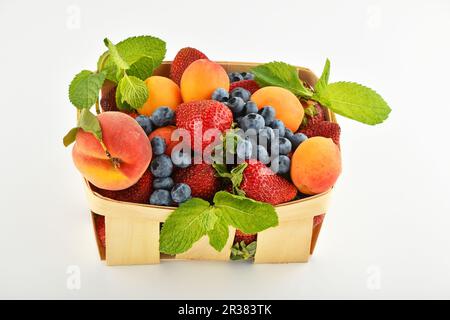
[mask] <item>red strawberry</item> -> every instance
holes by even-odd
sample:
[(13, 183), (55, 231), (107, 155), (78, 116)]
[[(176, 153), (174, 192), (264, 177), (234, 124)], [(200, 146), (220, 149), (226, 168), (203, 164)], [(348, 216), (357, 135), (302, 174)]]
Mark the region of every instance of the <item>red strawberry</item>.
[(105, 225), (105, 220), (104, 216), (95, 214), (95, 216), (94, 220), (97, 236), (98, 239), (103, 247), (105, 247), (106, 242)]
[(246, 245), (247, 245), (256, 240), (257, 236), (256, 234), (247, 234), (237, 229), (235, 235), (234, 243), (241, 243), (243, 240)]
[(126, 189), (115, 191), (101, 189), (91, 184), (92, 190), (96, 192), (105, 197), (120, 201), (123, 201), (137, 203), (148, 203), (150, 196), (153, 191), (153, 187), (152, 185), (153, 179), (153, 175), (147, 170), (137, 183), (130, 187)]
[(255, 200), (265, 202), (274, 205), (290, 201), (296, 196), (297, 190), (294, 185), (284, 178), (275, 173), (263, 163), (256, 161), (258, 162), (248, 164), (243, 173), (243, 179), (241, 183), (240, 188), (245, 192), (246, 196)]
[(335, 144), (339, 145), (340, 141), (340, 132), (341, 130), (339, 124), (328, 121), (323, 121), (315, 124), (311, 126), (309, 126), (305, 129), (301, 129), (300, 132), (304, 133), (306, 136), (311, 137), (320, 136), (328, 138), (331, 138), (334, 142)]
[(243, 88), (247, 90), (252, 94), (256, 91), (260, 89), (260, 88), (256, 81), (252, 80), (242, 80), (231, 83), (230, 82), (230, 86), (229, 90), (230, 92), (234, 89), (238, 87), (239, 87)]
[(301, 128), (303, 129), (307, 129), (315, 125), (320, 122), (325, 121), (326, 121), (325, 111), (323, 107), (319, 104), (313, 101), (309, 101), (305, 102), (302, 102), (305, 112), (305, 116), (303, 120)]
[(204, 163), (192, 165), (186, 168), (182, 168), (178, 169), (174, 172), (173, 178), (176, 183), (185, 183), (189, 185), (191, 189), (191, 193), (193, 197), (199, 197), (208, 200), (212, 199), (212, 198), (220, 186), (220, 180), (216, 176), (216, 171), (211, 165)]
[(170, 78), (179, 85), (181, 80), (182, 75), (187, 67), (193, 62), (200, 59), (208, 59), (206, 55), (194, 48), (188, 47), (181, 49), (176, 55), (171, 65), (170, 74)]
[[(198, 151), (204, 150), (209, 144), (215, 140), (214, 136), (206, 138), (203, 137), (204, 133), (209, 129), (216, 129), (223, 133), (223, 132), (231, 127), (233, 120), (233, 115), (229, 108), (220, 102), (211, 100), (201, 100), (180, 104), (176, 110), (176, 127), (188, 130), (191, 136), (191, 149)], [(202, 141), (201, 145), (200, 143), (194, 141)], [(200, 132), (200, 125), (202, 129)]]

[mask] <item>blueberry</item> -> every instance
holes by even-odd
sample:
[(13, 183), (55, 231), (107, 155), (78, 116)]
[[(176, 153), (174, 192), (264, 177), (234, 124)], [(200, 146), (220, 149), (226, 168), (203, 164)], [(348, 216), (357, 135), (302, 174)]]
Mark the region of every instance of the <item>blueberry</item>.
[(152, 160), (150, 167), (150, 169), (152, 173), (155, 177), (160, 178), (169, 177), (172, 173), (173, 169), (173, 165), (170, 157), (164, 154), (157, 156)]
[(174, 182), (172, 178), (170, 177), (167, 177), (163, 178), (155, 178), (153, 181), (153, 187), (155, 190), (158, 189), (162, 189), (169, 190), (174, 186)]
[(235, 121), (238, 125), (239, 123), (243, 117), (242, 116), (239, 116), (235, 117)]
[(253, 146), (250, 140), (246, 139), (239, 139), (241, 140), (237, 143), (236, 152), (237, 156), (241, 159), (248, 159), (252, 156), (252, 152)]
[(241, 99), (245, 102), (249, 101), (251, 95), (249, 91), (243, 88), (239, 87), (237, 87), (231, 91), (231, 93), (230, 97), (236, 97), (243, 98)]
[(169, 191), (168, 190), (158, 189), (159, 190), (155, 190), (151, 195), (149, 200), (150, 204), (154, 205), (169, 206), (172, 202), (171, 196)]
[(172, 123), (174, 119), (174, 111), (168, 107), (160, 107), (154, 111), (151, 116), (151, 120), (155, 126), (160, 127), (166, 126)]
[(301, 133), (298, 133), (294, 134), (290, 137), (288, 137), (292, 144), (292, 149), (296, 149), (301, 143), (307, 139), (307, 137), (305, 134)]
[(166, 150), (166, 143), (164, 139), (159, 136), (154, 136), (151, 141), (152, 151), (154, 155), (159, 155), (164, 154), (164, 153)]
[(280, 155), (274, 160), (275, 164), (275, 169), (274, 171), (279, 174), (285, 174), (289, 172), (290, 170), (290, 165), (291, 161), (289, 157), (285, 155)]
[(259, 133), (258, 138), (259, 136), (260, 143), (263, 142), (269, 143), (270, 142), (275, 138), (275, 134), (272, 128), (270, 127), (266, 127), (260, 130), (259, 129)]
[(254, 75), (253, 73), (249, 72), (242, 72), (241, 74), (244, 80), (253, 80), (255, 76)]
[(171, 193), (172, 200), (177, 203), (181, 203), (191, 198), (191, 189), (188, 184), (182, 183), (178, 183), (172, 188)]
[(258, 113), (263, 117), (267, 126), (271, 125), (275, 118), (275, 110), (273, 107), (269, 106), (265, 106), (261, 109), (260, 109)]
[(243, 80), (243, 76), (239, 73), (237, 72), (232, 72), (228, 74), (228, 75), (230, 82), (234, 82)]
[(286, 129), (284, 124), (281, 120), (277, 119), (276, 119), (272, 122), (271, 127), (272, 129), (277, 130), (278, 130), (278, 133), (279, 137), (284, 137), (285, 135)]
[(229, 95), (228, 91), (223, 88), (217, 88), (213, 93), (211, 98), (213, 99), (211, 100), (215, 100), (220, 102), (224, 102), (228, 101), (229, 97)]
[(258, 145), (257, 148), (257, 159), (261, 162), (265, 164), (267, 164), (270, 162), (270, 158), (268, 153), (265, 147), (261, 145)]
[(239, 123), (240, 128), (246, 131), (250, 129), (254, 129), (259, 131), (259, 130), (264, 128), (265, 127), (265, 123), (264, 118), (259, 114), (255, 113), (251, 113), (243, 117)]
[(285, 134), (284, 136), (290, 140), (293, 136), (294, 134), (289, 128), (285, 128)]
[(176, 167), (183, 168), (188, 168), (191, 163), (191, 154), (188, 152), (183, 152), (183, 150), (181, 150), (177, 152), (172, 152), (172, 155), (171, 155), (173, 163)]
[(251, 101), (248, 101), (245, 106), (244, 109), (244, 113), (247, 114), (254, 113), (258, 113), (258, 108), (255, 102)]
[(231, 97), (227, 103), (227, 105), (229, 108), (233, 113), (233, 114), (237, 115), (241, 113), (245, 105), (245, 103), (243, 99), (239, 97)]
[(287, 138), (281, 137), (278, 139), (279, 147), (279, 154), (284, 155), (286, 155), (290, 153), (292, 149), (292, 144)]
[(152, 132), (153, 126), (151, 121), (149, 117), (142, 115), (137, 116), (135, 119), (145, 132), (148, 135)]

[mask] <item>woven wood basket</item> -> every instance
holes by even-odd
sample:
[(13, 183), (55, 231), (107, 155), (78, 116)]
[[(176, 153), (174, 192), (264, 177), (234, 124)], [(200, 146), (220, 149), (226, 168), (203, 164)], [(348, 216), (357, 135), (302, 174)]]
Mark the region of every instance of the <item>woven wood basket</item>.
[[(218, 252), (211, 247), (206, 236), (201, 239), (187, 252), (174, 256), (160, 255), (159, 246), (160, 226), (175, 208), (131, 203), (118, 201), (106, 198), (95, 192), (90, 187), (86, 179), (84, 184), (93, 222), (95, 227), (95, 215), (101, 215), (105, 217), (106, 240), (106, 247), (102, 246), (97, 234), (96, 237), (100, 258), (110, 265), (156, 264), (163, 260), (205, 260), (230, 261), (231, 248), (236, 230), (231, 227), (228, 242), (222, 251)], [(257, 234), (257, 247), (253, 263), (282, 263), (307, 262), (314, 249), (322, 223), (313, 228), (313, 216), (327, 213), (332, 189), (322, 194), (276, 206), (276, 210), (279, 218), (279, 225)], [(229, 62), (219, 62), (227, 72), (232, 71), (243, 72), (258, 64), (251, 63)], [(308, 69), (299, 67), (298, 71), (301, 79), (312, 87), (318, 78)], [(168, 76), (171, 62), (165, 62), (155, 71), (155, 75)], [(333, 113), (328, 110), (327, 115), (329, 120), (336, 121)]]

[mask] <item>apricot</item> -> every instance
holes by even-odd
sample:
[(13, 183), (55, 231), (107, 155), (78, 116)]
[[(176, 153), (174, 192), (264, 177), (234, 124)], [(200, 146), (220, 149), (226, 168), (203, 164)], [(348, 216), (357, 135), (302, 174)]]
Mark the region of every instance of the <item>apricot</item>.
[(331, 188), (335, 183), (341, 172), (341, 156), (339, 147), (334, 143), (332, 139), (321, 137), (312, 137), (303, 142), (296, 150), (293, 155), (291, 161), (291, 179), (300, 192), (310, 195), (317, 194), (324, 192)]
[(276, 112), (276, 118), (282, 120), (285, 126), (294, 132), (296, 132), (302, 122), (304, 114), (304, 110), (298, 98), (293, 93), (286, 89), (280, 87), (268, 86), (260, 89), (253, 93), (251, 100), (255, 102), (260, 110), (263, 106), (272, 106)]
[(85, 178), (94, 185), (99, 188), (109, 190), (121, 190), (132, 186), (138, 181), (147, 169), (150, 163), (152, 156), (151, 146), (147, 137), (144, 131), (134, 119), (125, 113), (117, 112), (104, 112), (97, 116), (102, 130), (102, 140), (110, 155), (108, 156), (99, 141), (95, 138), (93, 134), (79, 129), (76, 137), (76, 141), (72, 151), (72, 156), (76, 167)]
[(180, 85), (182, 97), (184, 102), (188, 102), (196, 100), (207, 100), (211, 99), (212, 94), (216, 88), (223, 88), (228, 92), (230, 84), (227, 73), (223, 67), (219, 64), (206, 59), (199, 59), (190, 64), (186, 69), (182, 75)]
[(178, 85), (172, 80), (168, 78), (160, 76), (152, 76), (144, 80), (149, 92), (149, 96), (146, 102), (137, 110), (140, 114), (150, 116), (158, 107), (165, 106), (175, 110), (178, 105), (182, 103), (181, 93)]
[(172, 141), (171, 138), (173, 131), (176, 130), (176, 126), (168, 126), (164, 127), (161, 127), (153, 131), (148, 137), (150, 141), (156, 136), (160, 136), (163, 140), (164, 138), (167, 147), (165, 153), (169, 156), (171, 156), (171, 152), (174, 147), (180, 142), (176, 141)]

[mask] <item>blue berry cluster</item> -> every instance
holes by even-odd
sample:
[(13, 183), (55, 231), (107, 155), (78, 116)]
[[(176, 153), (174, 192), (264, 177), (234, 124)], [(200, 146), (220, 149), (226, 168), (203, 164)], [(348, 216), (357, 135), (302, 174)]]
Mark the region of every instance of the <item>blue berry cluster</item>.
[(231, 83), (243, 80), (254, 80), (254, 74), (250, 72), (240, 72), (242, 73), (236, 72), (231, 72), (227, 74)]
[(150, 117), (144, 115), (140, 115), (137, 117), (135, 119), (145, 132), (148, 136), (152, 132), (154, 128), (167, 126), (174, 123), (174, 111), (168, 107), (164, 106), (161, 106), (153, 112)]
[[(260, 110), (254, 102), (250, 100), (251, 95), (249, 91), (240, 87), (238, 87), (232, 90), (230, 94), (222, 88), (216, 89), (212, 95), (212, 99), (225, 103), (232, 112), (236, 124), (244, 133), (244, 137), (238, 140), (236, 147), (236, 152), (238, 159), (257, 159), (266, 164), (273, 161), (272, 169), (279, 174), (285, 174), (289, 172), (290, 168), (290, 159), (288, 156), (290, 152), (295, 150), (301, 143), (307, 139), (307, 136), (302, 133), (294, 133), (284, 125), (283, 121), (276, 118), (276, 110), (271, 106), (264, 106)], [(230, 73), (230, 80), (239, 81), (238, 78), (243, 77), (241, 73)]]

